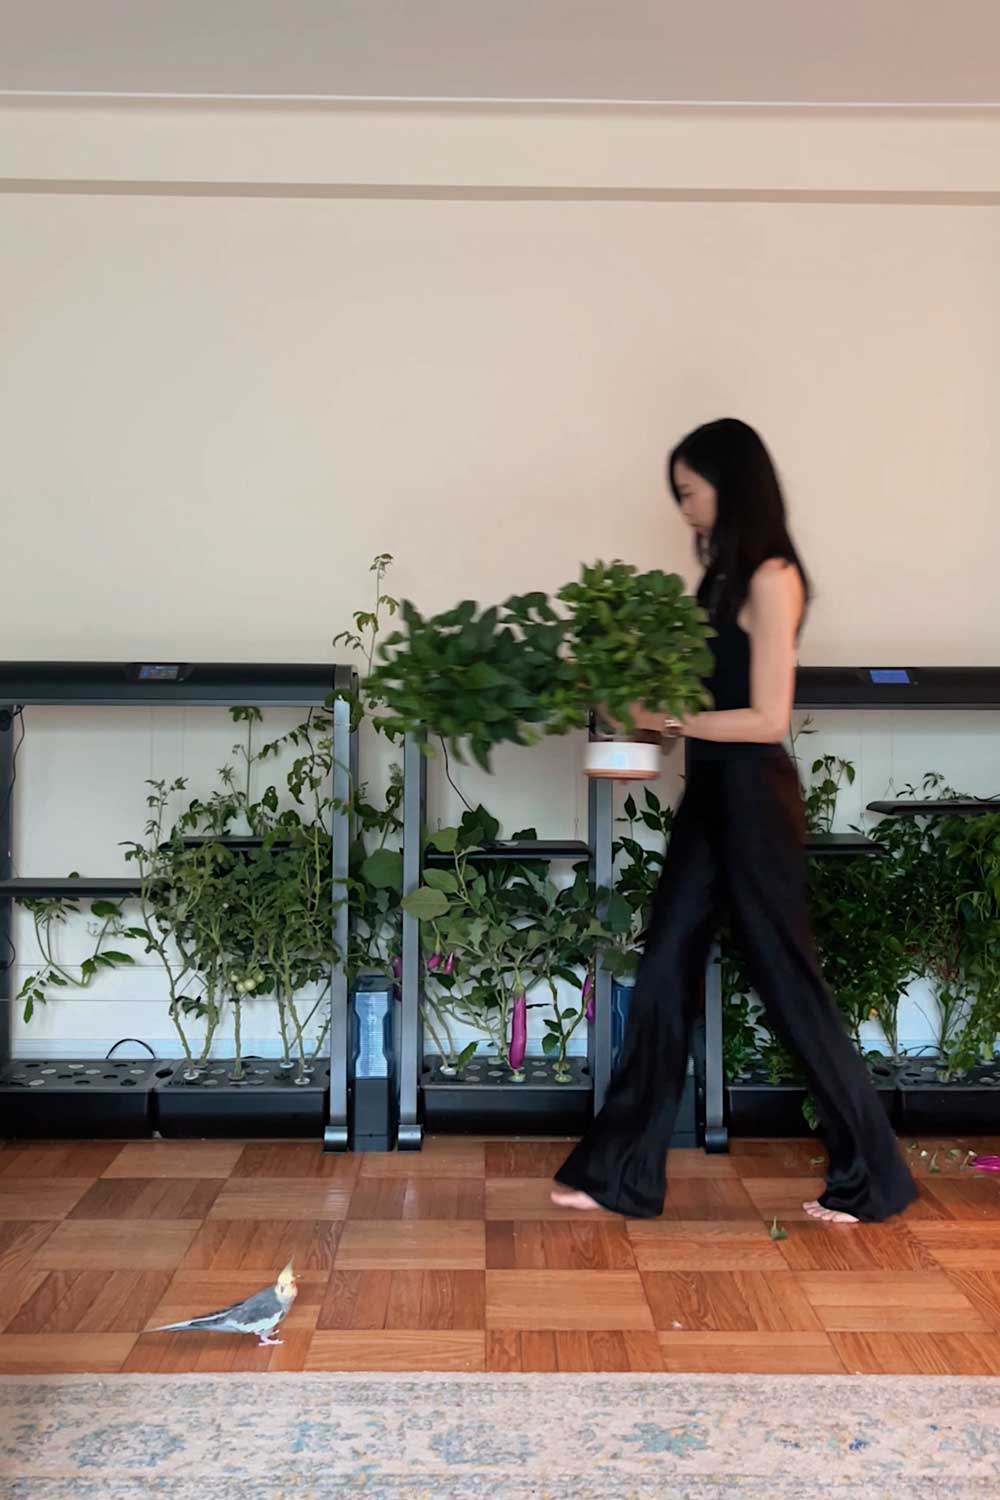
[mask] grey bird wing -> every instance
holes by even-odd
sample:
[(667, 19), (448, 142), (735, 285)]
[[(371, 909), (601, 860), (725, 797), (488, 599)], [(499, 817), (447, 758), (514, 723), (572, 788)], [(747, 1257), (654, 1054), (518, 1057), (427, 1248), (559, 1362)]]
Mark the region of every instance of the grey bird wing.
[(224, 1309), (175, 1324), (165, 1325), (151, 1331), (171, 1331), (183, 1329), (196, 1329), (220, 1331), (247, 1330), (253, 1331), (269, 1324), (275, 1325), (283, 1319), (286, 1310), (272, 1287), (269, 1287)]
[(244, 1301), (227, 1310), (226, 1316), (231, 1323), (254, 1328), (267, 1322), (280, 1321), (286, 1310), (273, 1287), (269, 1287), (251, 1296)]

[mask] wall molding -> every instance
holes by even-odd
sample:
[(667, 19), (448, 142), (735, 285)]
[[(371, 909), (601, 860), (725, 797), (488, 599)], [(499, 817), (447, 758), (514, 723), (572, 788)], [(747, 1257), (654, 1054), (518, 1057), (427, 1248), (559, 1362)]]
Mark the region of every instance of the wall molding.
[(156, 181), (101, 179), (0, 179), (0, 195), (353, 200), (358, 201), (401, 201), (547, 203), (729, 203), (967, 207), (1000, 207), (1000, 191), (892, 191), (725, 189), (651, 189), (464, 185), (452, 187), (429, 184), (339, 184), (294, 182)]
[(0, 177), (6, 184), (49, 183), (60, 193), (72, 182), (93, 193), (93, 184), (118, 183), (131, 194), (161, 183), (180, 193), (235, 191), (238, 195), (332, 196), (434, 197), (496, 195), (499, 202), (538, 198), (601, 201), (742, 201), (907, 202), (991, 202), (1000, 189), (1000, 109), (697, 108), (425, 104), (393, 102), (15, 98), (0, 95)]

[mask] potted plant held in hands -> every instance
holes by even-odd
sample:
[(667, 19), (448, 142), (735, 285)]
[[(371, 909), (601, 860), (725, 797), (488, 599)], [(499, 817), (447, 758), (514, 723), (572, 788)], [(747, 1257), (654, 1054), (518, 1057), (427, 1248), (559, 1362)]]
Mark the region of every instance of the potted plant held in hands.
[(621, 726), (613, 734), (594, 738), (587, 766), (588, 774), (627, 777), (659, 775), (659, 735), (637, 731), (633, 714), (637, 705), (679, 716), (707, 705), (702, 680), (709, 670), (708, 624), (697, 603), (685, 594), (681, 578), (655, 571), (640, 574), (633, 566), (618, 561), (584, 567), (579, 581), (565, 586), (553, 602), (543, 593), (521, 594), (485, 611), (469, 600), (439, 615), (424, 617), (411, 602), (401, 606), (402, 626), (379, 646), (380, 661), (367, 678), (364, 691), (376, 709), (376, 725), (394, 739), (411, 732), (423, 743), (438, 734), (460, 759), (465, 744), (478, 764), (489, 771), (491, 752), (500, 743), (526, 744), (588, 726), (594, 708), (600, 708)]
[(587, 776), (629, 780), (650, 780), (659, 776), (663, 733), (638, 728), (634, 716), (638, 708), (678, 718), (709, 705), (703, 682), (711, 668), (708, 619), (696, 601), (686, 594), (680, 577), (657, 570), (639, 573), (633, 566), (617, 561), (584, 567), (580, 581), (563, 587), (558, 597), (569, 612), (567, 638), (582, 699), (595, 709), (585, 764)]

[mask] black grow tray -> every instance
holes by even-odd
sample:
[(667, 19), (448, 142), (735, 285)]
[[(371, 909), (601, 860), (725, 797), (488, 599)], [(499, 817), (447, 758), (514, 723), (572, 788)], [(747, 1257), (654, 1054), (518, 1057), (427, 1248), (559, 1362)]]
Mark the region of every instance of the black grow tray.
[(322, 1137), (327, 1119), (330, 1068), (328, 1062), (315, 1065), (308, 1084), (297, 1084), (295, 1069), (283, 1069), (277, 1060), (244, 1059), (242, 1081), (233, 1081), (233, 1059), (219, 1059), (194, 1069), (176, 1062), (171, 1067), (171, 1076), (157, 1087), (154, 1099), (155, 1128), (165, 1137), (287, 1137)]
[[(441, 1073), (439, 1057), (427, 1057), (422, 1077), (423, 1121), (427, 1133), (519, 1135), (581, 1135), (592, 1119), (592, 1082), (586, 1058), (570, 1058), (571, 1082), (559, 1084), (554, 1080), (554, 1062), (538, 1056), (524, 1059), (525, 1082), (512, 1083), (508, 1067), (492, 1057), (473, 1058), (456, 1078)], [(688, 1075), (672, 1143), (676, 1147), (698, 1144), (696, 1087), (693, 1073)]]
[(153, 1125), (153, 1090), (172, 1076), (175, 1064), (149, 1060), (91, 1059), (78, 1060), (13, 1060), (0, 1068), (0, 1136), (11, 1138), (100, 1138), (133, 1139), (151, 1136)]
[(526, 1057), (524, 1065), (525, 1081), (514, 1083), (505, 1064), (492, 1057), (473, 1058), (455, 1077), (441, 1072), (440, 1058), (427, 1057), (422, 1075), (423, 1121), (426, 1133), (542, 1135), (580, 1135), (591, 1117), (592, 1081), (585, 1058), (569, 1059), (570, 1082), (557, 1084), (554, 1076), (555, 1064), (543, 1057)]
[(1000, 1131), (1000, 1056), (991, 1064), (983, 1064), (958, 1077), (946, 1078), (939, 1064), (932, 1059), (902, 1059), (899, 1066), (901, 1127), (906, 1134), (930, 1133), (937, 1134), (978, 1133), (993, 1134)]
[[(753, 1069), (740, 1079), (725, 1083), (726, 1117), (731, 1135), (741, 1137), (795, 1138), (813, 1134), (802, 1112), (807, 1092), (804, 1085), (794, 1081), (772, 1082), (763, 1069)], [(892, 1063), (885, 1059), (869, 1065), (878, 1095), (892, 1123), (898, 1124), (899, 1102), (896, 1072)]]

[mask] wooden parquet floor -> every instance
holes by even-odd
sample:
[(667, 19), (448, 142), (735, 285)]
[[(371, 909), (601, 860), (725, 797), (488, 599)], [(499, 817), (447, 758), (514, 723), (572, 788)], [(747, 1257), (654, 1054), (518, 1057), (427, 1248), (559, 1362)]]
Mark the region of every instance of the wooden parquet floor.
[[(1000, 1139), (904, 1143), (921, 1187), (920, 1199), (903, 1218), (884, 1226), (821, 1226), (806, 1220), (800, 1205), (821, 1188), (822, 1164), (814, 1141), (735, 1141), (730, 1156), (672, 1153), (667, 1213), (655, 1223), (565, 1213), (549, 1204), (549, 1176), (567, 1153), (566, 1142), (438, 1139), (417, 1154), (331, 1156), (311, 1142), (8, 1143), (0, 1148), (0, 1374), (293, 1370), (840, 1373), (1000, 1375), (1000, 1178), (960, 1168), (967, 1151), (1000, 1152)], [(277, 1349), (240, 1336), (145, 1332), (150, 1327), (217, 1309), (267, 1283), (293, 1257), (301, 1291)], [(788, 1237), (770, 1237), (775, 1218)]]

